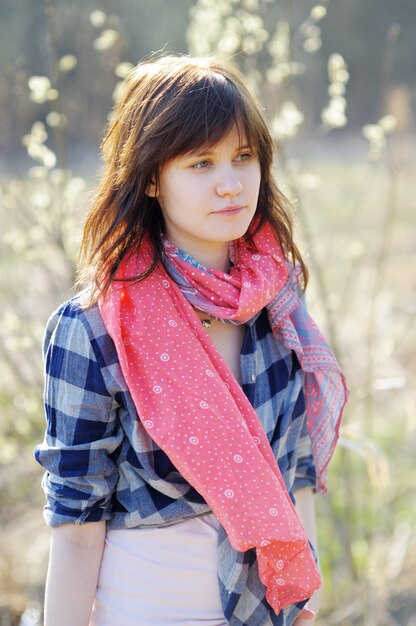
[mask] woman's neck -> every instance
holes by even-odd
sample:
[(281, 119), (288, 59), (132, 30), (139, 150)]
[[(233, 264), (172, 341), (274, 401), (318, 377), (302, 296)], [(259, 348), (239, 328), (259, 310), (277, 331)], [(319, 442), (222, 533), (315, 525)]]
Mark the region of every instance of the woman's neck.
[(209, 269), (213, 269), (227, 273), (230, 269), (229, 248), (229, 244), (225, 243), (221, 245), (213, 245), (212, 247), (204, 246), (181, 245), (179, 242), (173, 240), (173, 238), (169, 240), (174, 244), (197, 260), (200, 264)]
[(229, 252), (228, 247), (220, 253), (216, 253), (204, 251), (197, 251), (196, 254), (192, 254), (198, 261), (198, 262), (209, 269), (213, 269), (227, 273), (230, 267)]

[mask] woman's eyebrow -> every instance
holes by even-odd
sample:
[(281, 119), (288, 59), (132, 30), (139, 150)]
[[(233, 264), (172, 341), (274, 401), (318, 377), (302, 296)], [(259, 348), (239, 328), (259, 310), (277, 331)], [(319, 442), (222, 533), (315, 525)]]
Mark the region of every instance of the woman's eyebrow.
[[(216, 151), (212, 149), (208, 148), (205, 150), (202, 148), (198, 148), (188, 153), (190, 157), (211, 156), (215, 155)], [(251, 146), (247, 143), (245, 143), (245, 144), (237, 146), (233, 151), (237, 152), (242, 150), (251, 149)]]

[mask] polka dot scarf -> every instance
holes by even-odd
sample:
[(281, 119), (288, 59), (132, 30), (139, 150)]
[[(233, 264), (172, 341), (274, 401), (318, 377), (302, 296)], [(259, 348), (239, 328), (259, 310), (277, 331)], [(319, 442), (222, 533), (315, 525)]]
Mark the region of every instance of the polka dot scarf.
[[(325, 380), (312, 379), (306, 382), (306, 401), (309, 405), (308, 424), (314, 448), (314, 436), (318, 443), (315, 456), (322, 475), (335, 444), (340, 417), (346, 394), (341, 374), (332, 354), (307, 314), (302, 311), (298, 320), (292, 313), (303, 307), (289, 285), (285, 260), (272, 229), (266, 225), (254, 238), (255, 251), (241, 240), (231, 244), (230, 255), (233, 264), (229, 274), (204, 268), (169, 243), (165, 244), (169, 273), (161, 265), (141, 282), (115, 281), (99, 304), (104, 323), (115, 344), (121, 367), (143, 426), (158, 446), (164, 450), (180, 473), (202, 495), (224, 527), (234, 548), (240, 552), (256, 547), (260, 578), (266, 588), (266, 598), (277, 614), (284, 607), (309, 598), (320, 585), (320, 577), (309, 544), (284, 483), (269, 443), (254, 409), (218, 352), (194, 311), (192, 304), (218, 318), (244, 324), (266, 305), (274, 334), (298, 354), (305, 372), (330, 374)], [(150, 246), (144, 243), (139, 255), (133, 255), (123, 261), (119, 269), (118, 279), (133, 277), (147, 268), (151, 260)], [(318, 341), (315, 351), (310, 348)]]

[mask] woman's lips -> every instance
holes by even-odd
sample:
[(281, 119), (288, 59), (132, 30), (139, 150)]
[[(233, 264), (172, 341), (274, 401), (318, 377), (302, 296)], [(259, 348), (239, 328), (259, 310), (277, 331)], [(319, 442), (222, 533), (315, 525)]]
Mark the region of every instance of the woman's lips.
[(216, 214), (227, 215), (235, 215), (239, 213), (245, 208), (244, 205), (235, 205), (233, 206), (228, 206), (223, 209), (220, 210), (215, 212)]

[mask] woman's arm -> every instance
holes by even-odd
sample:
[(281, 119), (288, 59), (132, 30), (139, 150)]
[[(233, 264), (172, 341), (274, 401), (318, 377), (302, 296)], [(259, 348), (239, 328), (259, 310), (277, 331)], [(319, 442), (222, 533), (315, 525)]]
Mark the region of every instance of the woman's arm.
[[(304, 488), (296, 491), (295, 495), (297, 512), (306, 534), (309, 540), (317, 552), (317, 535), (316, 518), (314, 498), (314, 494), (312, 488)], [(322, 586), (312, 596), (307, 605), (308, 609), (313, 610), (317, 614), (321, 600)], [(303, 616), (301, 612), (294, 626), (313, 626), (315, 619), (307, 616), (306, 611)]]
[(81, 525), (68, 524), (52, 529), (51, 546), (48, 572), (46, 585), (44, 626), (88, 626), (96, 589), (99, 571), (104, 547), (106, 523), (102, 521), (86, 523)]

